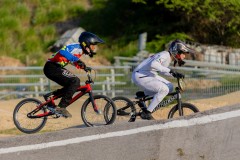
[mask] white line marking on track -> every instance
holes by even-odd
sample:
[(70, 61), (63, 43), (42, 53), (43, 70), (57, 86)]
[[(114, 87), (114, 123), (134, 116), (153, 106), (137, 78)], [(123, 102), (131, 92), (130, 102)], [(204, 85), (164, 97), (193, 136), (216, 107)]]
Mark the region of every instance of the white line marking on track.
[(127, 130), (112, 132), (101, 134), (75, 138), (63, 140), (51, 142), (37, 144), (21, 146), (16, 147), (4, 148), (0, 148), (0, 154), (13, 153), (15, 152), (28, 151), (41, 149), (53, 147), (58, 147), (73, 144), (79, 143), (96, 140), (108, 138), (121, 136), (125, 136), (139, 133), (144, 132), (154, 131), (157, 130), (175, 128), (184, 127), (203, 124), (223, 120), (240, 116), (240, 110), (234, 110), (236, 111), (231, 111), (223, 113), (216, 114), (199, 117), (186, 120), (185, 119), (172, 121), (162, 124), (156, 124), (148, 126)]

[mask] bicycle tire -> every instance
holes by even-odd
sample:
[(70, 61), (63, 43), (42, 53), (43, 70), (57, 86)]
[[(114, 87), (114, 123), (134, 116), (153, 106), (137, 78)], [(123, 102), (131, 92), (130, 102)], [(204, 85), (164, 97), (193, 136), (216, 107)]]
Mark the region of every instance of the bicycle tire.
[[(37, 118), (32, 119), (27, 117), (27, 114), (32, 111), (39, 105), (42, 103), (41, 101), (33, 98), (28, 98), (19, 102), (16, 106), (13, 113), (13, 120), (15, 125), (21, 132), (29, 134), (35, 133), (41, 130), (45, 125), (47, 121), (47, 117)], [(45, 113), (47, 112), (46, 108), (43, 108), (38, 111)], [(25, 111), (25, 113), (21, 113), (21, 111)], [(26, 125), (25, 123), (26, 121)], [(27, 108), (28, 107), (30, 108)]]
[[(184, 103), (180, 104), (182, 105), (183, 112), (183, 116), (189, 115), (194, 113), (199, 112), (198, 108), (192, 104), (188, 103)], [(169, 112), (168, 116), (168, 120), (170, 118), (179, 117), (179, 113), (178, 115), (179, 112), (177, 112), (178, 110), (178, 105), (175, 105)], [(190, 112), (188, 111), (189, 109), (190, 111)]]
[[(116, 118), (117, 114), (116, 107), (113, 101), (108, 97), (104, 95), (93, 95), (94, 101), (98, 108), (98, 113), (95, 111), (94, 112), (93, 106), (91, 102), (90, 98), (89, 98), (84, 102), (82, 106), (81, 113), (82, 120), (87, 127), (89, 127), (105, 125), (113, 124)], [(101, 113), (99, 113), (100, 112), (101, 110)]]
[(136, 114), (136, 108), (131, 100), (125, 97), (119, 96), (113, 98), (112, 99), (114, 102), (116, 106), (117, 110), (117, 116), (116, 121), (129, 121), (132, 115), (135, 114)]

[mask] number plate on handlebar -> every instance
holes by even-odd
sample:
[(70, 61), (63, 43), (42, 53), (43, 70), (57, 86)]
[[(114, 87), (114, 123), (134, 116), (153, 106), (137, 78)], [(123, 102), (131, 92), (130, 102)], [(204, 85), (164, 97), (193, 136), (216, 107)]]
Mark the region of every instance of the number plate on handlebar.
[(185, 89), (186, 84), (185, 83), (183, 79), (181, 78), (179, 78), (178, 81), (178, 85), (181, 92), (183, 92)]

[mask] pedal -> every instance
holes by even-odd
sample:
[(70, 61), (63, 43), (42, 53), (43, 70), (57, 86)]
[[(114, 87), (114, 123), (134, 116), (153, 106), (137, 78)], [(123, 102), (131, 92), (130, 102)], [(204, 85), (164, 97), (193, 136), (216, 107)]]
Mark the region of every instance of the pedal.
[(48, 111), (49, 109), (54, 115), (56, 113), (55, 109), (52, 107), (47, 106)]
[(129, 120), (128, 122), (135, 122), (136, 118), (136, 116), (132, 116)]
[(136, 113), (132, 112), (130, 114), (131, 116), (128, 122), (135, 122), (136, 118)]
[[(46, 107), (50, 110), (50, 113), (51, 111), (53, 115), (52, 116), (53, 118), (57, 118), (62, 117), (68, 118), (66, 116), (60, 113), (56, 112), (54, 108), (50, 107)], [(54, 116), (55, 116), (56, 117), (54, 117)]]

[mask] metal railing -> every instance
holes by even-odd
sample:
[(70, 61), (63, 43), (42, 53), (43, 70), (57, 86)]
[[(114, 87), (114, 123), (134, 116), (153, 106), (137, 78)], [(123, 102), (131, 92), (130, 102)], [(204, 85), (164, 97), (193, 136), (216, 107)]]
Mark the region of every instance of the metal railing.
[[(178, 70), (186, 75), (185, 81), (187, 90), (183, 95), (183, 98), (189, 99), (202, 98), (214, 97), (214, 96), (226, 94), (231, 92), (240, 90), (240, 68), (233, 66), (207, 63), (195, 61), (187, 61), (186, 66), (184, 67), (175, 67), (174, 69)], [(44, 75), (41, 67), (0, 67), (0, 100), (7, 99), (11, 99), (25, 97), (31, 97), (40, 96), (50, 91), (52, 91), (61, 87), (57, 84), (52, 81), (48, 80)], [(122, 66), (103, 66), (93, 67), (97, 72), (95, 81), (93, 88), (95, 94), (103, 94), (107, 95), (111, 97), (118, 96), (126, 96), (130, 98), (135, 97), (135, 91), (142, 90), (132, 83), (131, 79), (132, 69), (138, 64), (133, 62), (134, 65)], [(85, 72), (81, 70), (77, 70), (73, 67), (67, 68), (80, 78), (82, 85), (86, 79)], [(165, 78), (174, 83), (175, 83), (175, 80), (168, 77)]]
[[(42, 71), (43, 67), (0, 67), (0, 99), (9, 99), (25, 97), (35, 97), (40, 96), (54, 90), (62, 87), (45, 77)], [(122, 90), (122, 86), (128, 83), (124, 80), (129, 72), (130, 67), (116, 66), (99, 66), (97, 67), (93, 67), (94, 70), (96, 70), (96, 77), (95, 81), (93, 85), (93, 90), (95, 94), (101, 94), (108, 95), (112, 97), (116, 96), (117, 93), (124, 92), (124, 90)], [(71, 66), (67, 68), (79, 77), (81, 81), (81, 85), (83, 85), (86, 79), (86, 73), (82, 70), (78, 70)]]

